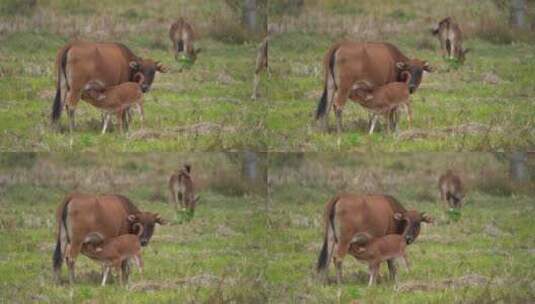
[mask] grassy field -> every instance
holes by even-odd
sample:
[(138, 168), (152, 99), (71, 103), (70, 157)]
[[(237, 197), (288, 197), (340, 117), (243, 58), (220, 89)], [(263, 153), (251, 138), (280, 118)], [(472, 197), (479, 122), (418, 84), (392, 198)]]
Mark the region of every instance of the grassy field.
[[(22, 1), (10, 1), (0, 4), (1, 23), (0, 32), (0, 102), (0, 149), (4, 151), (58, 151), (73, 150), (96, 151), (107, 149), (118, 151), (175, 151), (240, 150), (248, 148), (265, 151), (263, 139), (266, 102), (254, 102), (250, 100), (257, 42), (224, 43), (218, 35), (218, 22), (231, 22), (232, 15), (222, 2), (200, 0), (194, 1), (146, 1), (124, 0), (107, 3), (100, 1), (68, 1), (62, 0), (40, 1), (31, 9), (23, 10)], [(143, 130), (136, 119), (128, 136), (114, 132), (101, 136), (99, 132), (100, 115), (94, 107), (81, 100), (77, 112), (77, 128), (71, 139), (67, 127), (67, 118), (64, 112), (61, 131), (54, 129), (49, 120), (55, 89), (54, 63), (56, 51), (69, 40), (75, 38), (97, 41), (117, 41), (126, 44), (139, 56), (161, 61), (170, 71), (165, 74), (158, 74), (151, 90), (145, 97), (146, 124)], [(196, 64), (189, 71), (180, 73), (178, 63), (174, 60), (168, 35), (169, 25), (180, 16), (187, 17), (199, 33), (200, 38), (196, 46), (203, 49)], [(267, 93), (261, 88), (261, 95)]]
[[(506, 14), (500, 13), (492, 2), (467, 1), (462, 6), (455, 1), (394, 1), (368, 2), (319, 0), (305, 6), (301, 15), (276, 17), (271, 23), (282, 32), (273, 37), (270, 51), (273, 75), (267, 86), (271, 96), (267, 126), (270, 133), (266, 144), (273, 151), (436, 151), (474, 151), (507, 150), (534, 146), (535, 110), (533, 86), (529, 84), (535, 76), (534, 36), (511, 33), (507, 26)], [(323, 74), (322, 59), (329, 46), (342, 39), (361, 41), (386, 41), (397, 45), (408, 57), (428, 60), (436, 71), (425, 74), (420, 89), (411, 97), (415, 121), (411, 131), (403, 114), (399, 135), (395, 136), (379, 131), (368, 137), (366, 109), (349, 100), (344, 111), (344, 131), (339, 139), (334, 129), (334, 115), (331, 111), (329, 133), (320, 132), (313, 117), (319, 99), (323, 90)], [(470, 48), (465, 65), (444, 61), (439, 52), (439, 42), (429, 32), (440, 18), (448, 15), (455, 16), (465, 31), (466, 37), (464, 47)]]
[[(244, 193), (243, 190), (252, 187), (235, 176), (241, 171), (224, 154), (202, 154), (198, 155), (179, 155), (127, 154), (106, 161), (97, 155), (87, 154), (83, 157), (72, 157), (67, 154), (13, 156), (1, 155), (0, 182), (0, 302), (5, 303), (127, 303), (266, 303), (267, 289), (264, 278), (266, 239), (264, 208), (265, 204), (265, 188), (257, 193)], [(72, 287), (68, 286), (66, 266), (63, 267), (63, 285), (53, 283), (51, 260), (54, 245), (55, 209), (64, 195), (73, 190), (103, 193), (121, 193), (131, 198), (140, 209), (159, 213), (171, 223), (157, 228), (150, 244), (142, 251), (145, 267), (143, 278), (134, 268), (128, 288), (120, 287), (117, 280), (112, 280), (104, 289), (99, 286), (100, 265), (82, 256), (77, 261), (77, 283)], [(176, 165), (185, 160), (190, 160), (201, 188), (199, 205), (191, 222), (178, 224), (173, 208), (166, 203), (166, 180)]]
[[(270, 258), (266, 274), (272, 291), (270, 299), (272, 303), (349, 303), (352, 299), (362, 303), (532, 303), (535, 299), (534, 287), (535, 275), (533, 267), (535, 259), (532, 219), (535, 214), (533, 202), (533, 184), (530, 191), (513, 189), (508, 181), (506, 165), (496, 161), (492, 155), (476, 154), (403, 154), (374, 157), (353, 156), (345, 154), (306, 154), (302, 157), (283, 156), (271, 158), (270, 177), (272, 182), (270, 224)], [(412, 268), (408, 273), (404, 267), (399, 268), (397, 286), (387, 279), (387, 267), (383, 264), (378, 285), (368, 288), (367, 267), (348, 255), (344, 261), (344, 283), (338, 288), (335, 283), (334, 266), (330, 267), (330, 284), (322, 284), (315, 271), (316, 263), (323, 240), (323, 228), (322, 215), (325, 203), (340, 190), (361, 193), (387, 193), (395, 196), (406, 207), (426, 212), (434, 217), (435, 223), (424, 226), (417, 241), (407, 249)], [(456, 170), (468, 186), (467, 202), (459, 222), (450, 224), (440, 203), (436, 184), (439, 174), (449, 167)]]

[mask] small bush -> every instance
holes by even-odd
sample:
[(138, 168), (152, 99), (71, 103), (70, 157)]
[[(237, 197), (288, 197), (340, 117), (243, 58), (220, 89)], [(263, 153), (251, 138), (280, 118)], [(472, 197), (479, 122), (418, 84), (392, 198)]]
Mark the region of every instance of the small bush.
[(220, 13), (215, 13), (210, 19), (211, 21), (208, 26), (207, 31), (207, 35), (215, 40), (231, 44), (242, 44), (245, 42), (253, 39), (254, 35), (247, 31), (239, 21), (235, 18), (227, 17)]
[(513, 32), (507, 23), (500, 21), (499, 18), (483, 17), (480, 21), (479, 25), (475, 31), (475, 36), (492, 43), (499, 44), (508, 44), (512, 43), (514, 39)]
[(32, 13), (37, 4), (37, 0), (2, 0), (0, 3), (0, 15), (28, 15)]

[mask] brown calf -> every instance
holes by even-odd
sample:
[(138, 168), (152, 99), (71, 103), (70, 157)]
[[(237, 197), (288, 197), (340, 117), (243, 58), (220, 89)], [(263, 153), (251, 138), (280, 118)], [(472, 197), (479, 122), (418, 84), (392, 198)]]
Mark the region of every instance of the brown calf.
[(197, 60), (197, 55), (201, 52), (201, 48), (195, 49), (194, 44), (195, 37), (194, 32), (190, 24), (181, 17), (171, 25), (169, 32), (169, 37), (173, 44), (173, 48), (175, 52), (175, 59), (178, 60), (180, 53), (184, 53), (193, 63)]
[(258, 48), (256, 61), (253, 88), (253, 93), (251, 99), (255, 100), (258, 96), (258, 87), (260, 79), (260, 73), (263, 71), (269, 71), (268, 60), (268, 44), (270, 37), (268, 31), (268, 35), (263, 39)]
[(322, 119), (323, 130), (327, 130), (328, 125), (327, 121), (330, 110), (334, 108), (336, 116), (337, 133), (342, 132), (342, 110), (356, 83), (364, 89), (373, 89), (395, 81), (405, 81), (404, 75), (408, 72), (411, 76), (408, 82), (409, 90), (411, 94), (418, 88), (423, 77), (423, 71), (432, 72), (431, 67), (428, 62), (417, 59), (409, 59), (394, 45), (387, 43), (364, 43), (345, 41), (334, 45), (329, 49), (324, 58), (324, 91), (317, 107), (316, 114), (316, 119)]
[(114, 86), (106, 88), (104, 86), (100, 81), (90, 81), (84, 88), (83, 94), (87, 95), (86, 99), (89, 103), (98, 108), (103, 110), (105, 114), (103, 123), (102, 134), (105, 134), (108, 124), (112, 114), (116, 114), (119, 124), (121, 132), (128, 127), (127, 112), (134, 104), (141, 116), (141, 122), (143, 123), (144, 119), (143, 102), (143, 93), (139, 83), (142, 83), (144, 77), (140, 73), (138, 82), (127, 82)]
[[(367, 233), (358, 233), (352, 240), (349, 250), (349, 253), (354, 256), (358, 260), (364, 261), (368, 264), (370, 274), (368, 286), (371, 286), (376, 280), (380, 267), (381, 263), (391, 259), (402, 258), (407, 268), (409, 268), (409, 263), (405, 251), (407, 245), (405, 237), (403, 235), (395, 234), (389, 234), (382, 237), (374, 238)], [(401, 218), (401, 214), (397, 213), (395, 216)]]
[[(86, 254), (82, 247), (88, 233), (97, 232), (107, 239), (130, 233), (139, 233), (140, 242), (142, 246), (147, 246), (153, 234), (156, 224), (165, 224), (164, 220), (156, 213), (142, 212), (126, 197), (119, 195), (96, 195), (73, 193), (68, 195), (58, 207), (56, 212), (57, 230), (57, 242), (53, 257), (53, 268), (58, 281), (64, 258), (69, 269), (69, 281), (73, 284), (75, 277), (75, 263), (77, 256), (81, 253)], [(140, 234), (136, 228), (138, 223), (144, 228)], [(127, 268), (128, 263), (123, 263), (123, 268)], [(127, 270), (122, 272), (128, 274)]]
[(441, 198), (442, 201), (447, 202), (450, 208), (461, 208), (464, 197), (464, 193), (462, 181), (458, 175), (454, 174), (452, 170), (447, 170), (447, 172), (440, 176), (438, 184), (439, 189)]
[[(342, 262), (348, 251), (353, 238), (357, 233), (365, 232), (374, 237), (380, 237), (390, 234), (404, 235), (408, 245), (414, 242), (420, 233), (420, 226), (422, 222), (431, 223), (432, 218), (415, 210), (406, 210), (393, 196), (383, 195), (368, 195), (340, 194), (329, 201), (325, 207), (324, 219), (325, 223), (324, 230), (324, 243), (318, 259), (317, 270), (326, 277), (328, 268), (331, 261), (335, 264), (337, 282), (341, 284), (342, 274)], [(391, 278), (395, 280), (396, 270), (393, 259), (387, 259)], [(393, 216), (400, 213), (401, 218)]]
[(409, 128), (412, 128), (412, 113), (410, 105), (410, 94), (408, 84), (410, 80), (410, 74), (406, 72), (403, 72), (407, 74), (404, 82), (392, 82), (376, 88), (372, 90), (365, 90), (355, 86), (349, 97), (351, 99), (356, 101), (362, 106), (374, 114), (370, 123), (369, 134), (373, 133), (379, 115), (383, 116), (387, 119), (388, 125), (388, 129), (393, 130), (395, 124), (392, 120), (393, 115), (390, 114), (399, 108), (404, 107), (407, 109), (409, 125)]
[(185, 208), (194, 212), (199, 196), (195, 195), (195, 189), (193, 181), (191, 175), (191, 165), (186, 164), (175, 173), (171, 175), (168, 185), (169, 187), (169, 203), (174, 203), (176, 208), (180, 202), (180, 208)]
[(436, 36), (439, 40), (443, 56), (446, 56), (452, 59), (456, 58), (459, 62), (464, 63), (466, 54), (470, 49), (464, 49), (462, 45), (463, 43), (463, 37), (462, 32), (458, 24), (450, 17), (446, 17), (438, 23), (438, 25), (432, 30), (432, 34)]
[(87, 256), (103, 264), (104, 268), (103, 276), (101, 285), (105, 286), (107, 279), (112, 267), (115, 268), (116, 272), (121, 273), (120, 277), (120, 284), (123, 285), (123, 277), (126, 277), (122, 265), (126, 261), (132, 259), (138, 267), (141, 273), (143, 272), (143, 262), (141, 256), (141, 245), (139, 239), (139, 235), (141, 235), (143, 230), (142, 226), (138, 223), (134, 224), (138, 227), (138, 234), (125, 234), (105, 240), (101, 233), (95, 232), (89, 233), (84, 240), (84, 250)]

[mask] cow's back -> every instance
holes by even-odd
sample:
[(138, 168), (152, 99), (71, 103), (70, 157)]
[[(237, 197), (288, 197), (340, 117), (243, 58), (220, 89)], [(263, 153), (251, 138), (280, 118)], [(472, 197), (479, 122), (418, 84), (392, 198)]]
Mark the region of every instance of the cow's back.
[(397, 202), (390, 197), (382, 195), (365, 195), (343, 194), (338, 197), (335, 208), (335, 216), (338, 227), (337, 228), (341, 229), (340, 233), (347, 235), (351, 237), (355, 234), (361, 232), (366, 232), (370, 234), (374, 237), (380, 237), (392, 233), (396, 233), (396, 228), (393, 224), (393, 215), (401, 206), (397, 206), (393, 201)]
[(132, 52), (126, 47), (120, 44), (114, 43), (94, 43), (81, 41), (72, 43), (69, 46), (67, 60), (67, 72), (69, 77), (74, 77), (84, 84), (91, 80), (99, 80), (107, 86), (114, 86), (129, 80), (129, 62), (134, 58)]
[(408, 58), (400, 52), (398, 48), (388, 43), (372, 43), (350, 42), (345, 42), (340, 45), (336, 53), (336, 59), (337, 67), (346, 72), (347, 75), (351, 75), (354, 82), (367, 82), (369, 86), (377, 87), (397, 80), (396, 62), (409, 60)]

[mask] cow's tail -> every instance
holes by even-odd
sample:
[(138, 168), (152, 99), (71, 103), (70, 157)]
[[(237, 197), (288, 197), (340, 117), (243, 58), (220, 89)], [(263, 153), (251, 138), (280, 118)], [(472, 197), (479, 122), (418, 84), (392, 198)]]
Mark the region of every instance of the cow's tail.
[(322, 117), (326, 114), (328, 105), (328, 99), (329, 79), (331, 78), (336, 87), (334, 72), (334, 67), (336, 59), (336, 52), (339, 48), (339, 44), (338, 44), (330, 48), (326, 56), (324, 62), (325, 69), (324, 80), (324, 90), (321, 97), (316, 110), (316, 120)]
[[(334, 249), (334, 245), (337, 241), (335, 229), (335, 207), (337, 202), (339, 198), (335, 197), (329, 201), (326, 207), (324, 220), (325, 222), (325, 227), (324, 242), (318, 258), (317, 265), (317, 269), (318, 273), (324, 273), (328, 268), (329, 262), (331, 258)], [(330, 242), (331, 237), (335, 242)]]
[(68, 234), (67, 223), (68, 205), (71, 198), (69, 195), (62, 203), (61, 212), (58, 217), (57, 220), (58, 229), (56, 245), (53, 255), (53, 268), (55, 273), (57, 274), (61, 268), (64, 257), (63, 255), (64, 253), (62, 249), (66, 247), (69, 242), (70, 244), (70, 238)]
[(63, 108), (63, 104), (61, 98), (62, 94), (61, 93), (61, 80), (63, 76), (66, 86), (67, 90), (69, 90), (69, 87), (66, 72), (67, 55), (70, 48), (68, 47), (62, 50), (59, 56), (59, 59), (57, 63), (57, 76), (56, 93), (54, 101), (52, 108), (52, 112), (51, 117), (52, 121), (55, 122), (60, 118)]

